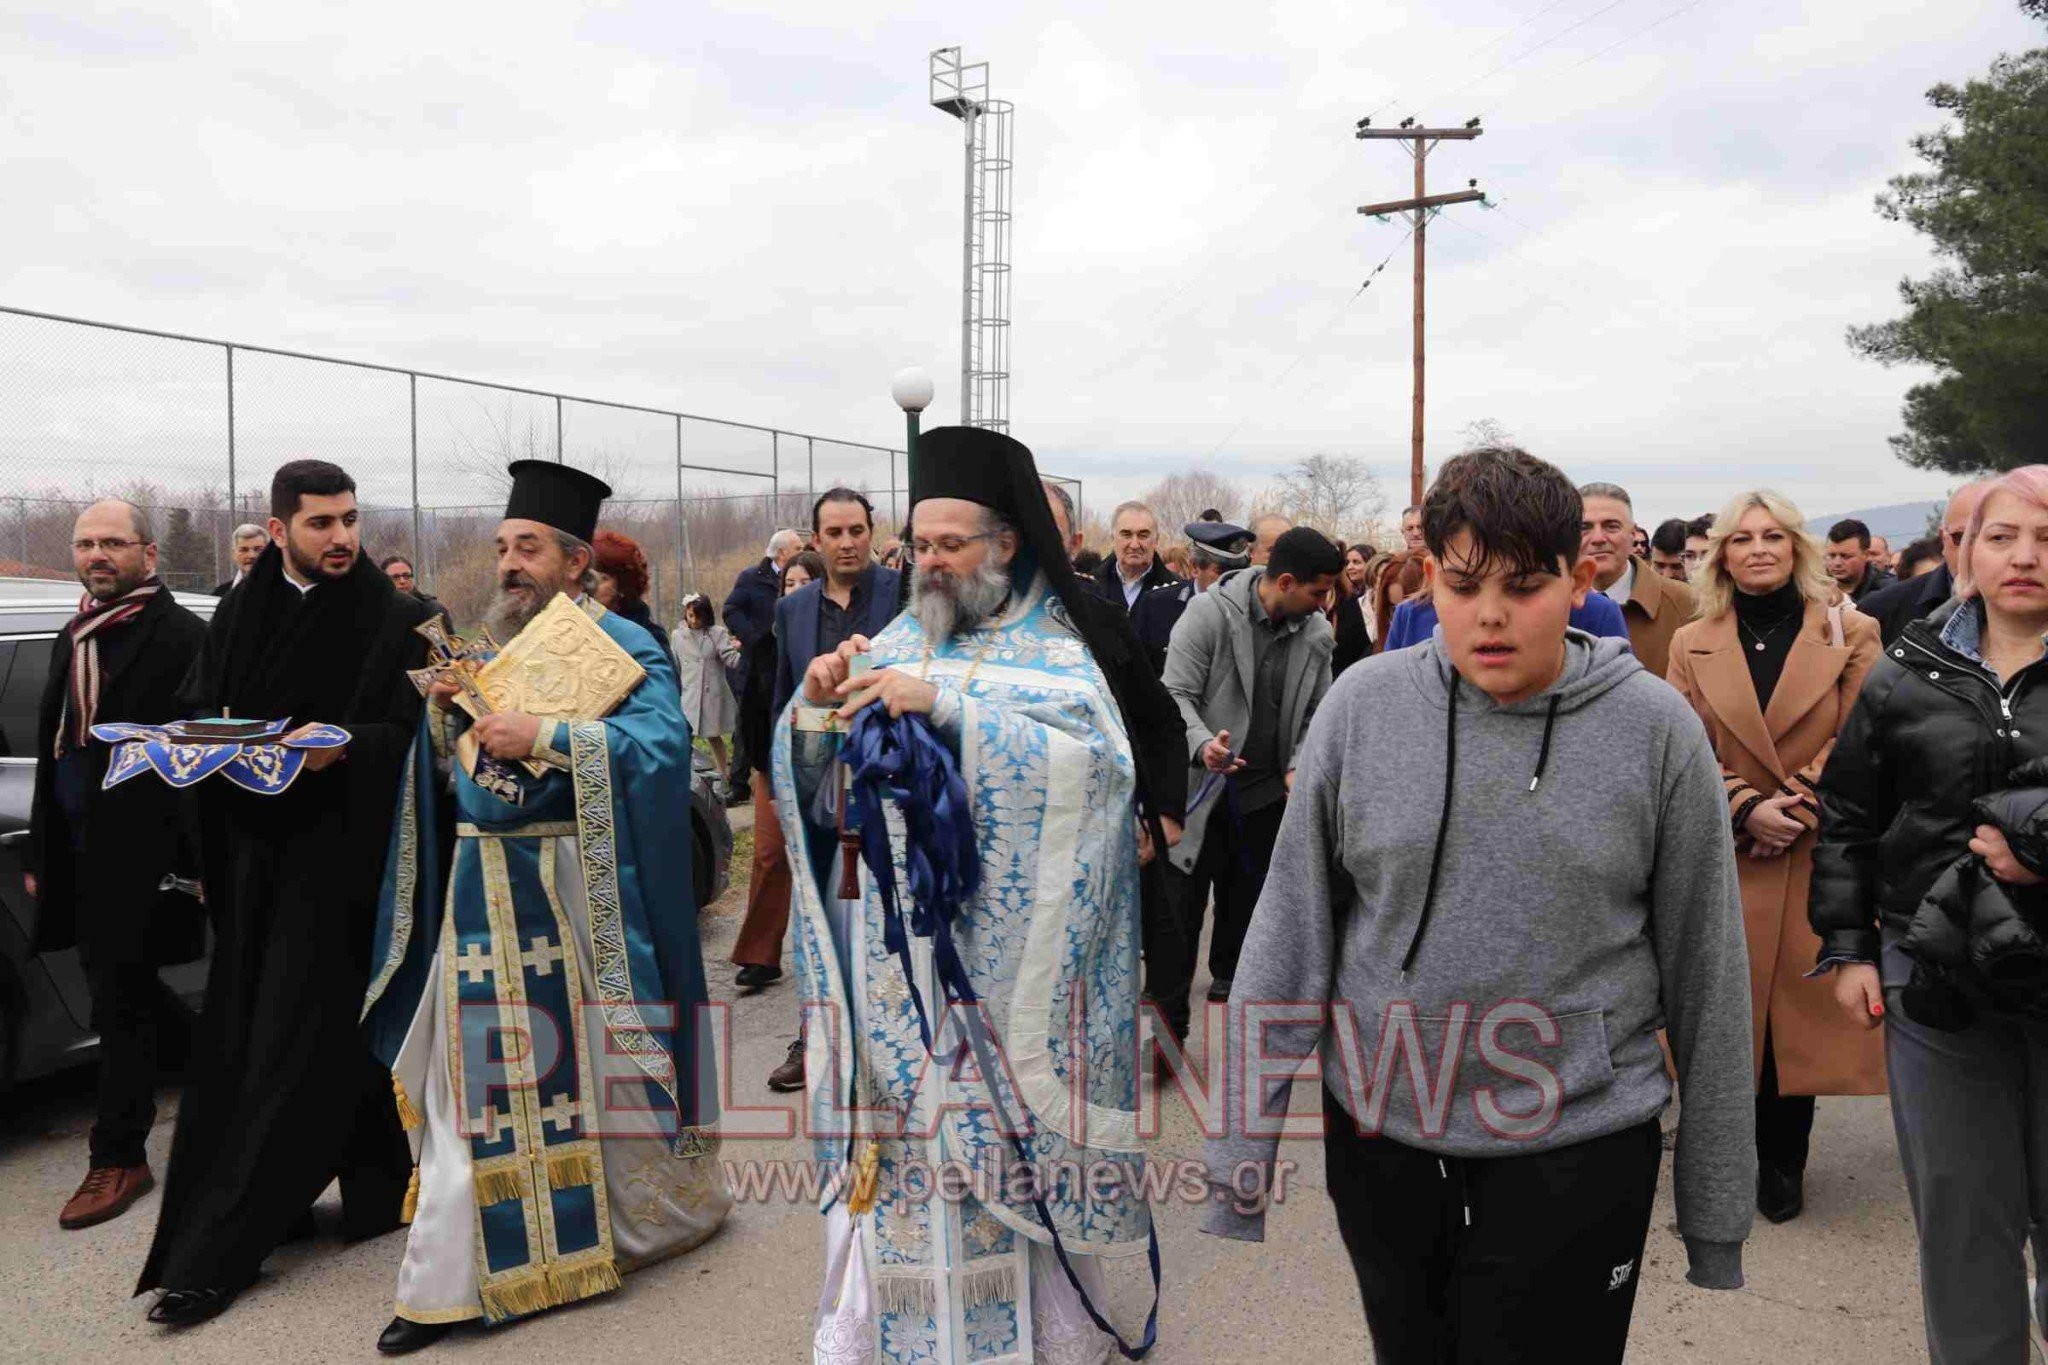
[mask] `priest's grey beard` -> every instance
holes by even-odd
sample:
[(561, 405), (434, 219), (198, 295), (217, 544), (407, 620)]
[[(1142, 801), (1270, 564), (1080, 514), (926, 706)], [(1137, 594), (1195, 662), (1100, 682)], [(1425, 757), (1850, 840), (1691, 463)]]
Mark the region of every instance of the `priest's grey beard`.
[[(524, 571), (512, 570), (501, 575), (500, 589), (485, 612), (482, 623), (493, 637), (502, 643), (511, 641), (561, 590), (561, 583), (543, 584)], [(530, 589), (525, 597), (514, 596), (510, 590), (517, 587)]]
[(937, 643), (979, 627), (995, 613), (1011, 590), (1007, 565), (996, 564), (991, 556), (964, 577), (933, 567), (918, 569), (913, 580), (910, 608), (928, 640)]

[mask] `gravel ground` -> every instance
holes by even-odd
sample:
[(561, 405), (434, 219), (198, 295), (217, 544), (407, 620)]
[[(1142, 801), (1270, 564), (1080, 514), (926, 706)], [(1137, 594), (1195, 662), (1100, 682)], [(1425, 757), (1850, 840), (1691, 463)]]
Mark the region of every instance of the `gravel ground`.
[[(346, 1248), (331, 1233), (337, 1210), (321, 1209), (322, 1237), (274, 1255), (263, 1280), (219, 1320), (173, 1335), (144, 1322), (148, 1299), (129, 1296), (157, 1211), (153, 1194), (120, 1220), (80, 1233), (59, 1231), (55, 1214), (83, 1172), (91, 1077), (74, 1073), (14, 1094), (0, 1123), (0, 1281), (9, 1285), (10, 1329), (0, 1341), (0, 1359), (113, 1362), (311, 1362), (374, 1359), (373, 1339), (388, 1319), (402, 1233)], [(1880, 1365), (1924, 1359), (1910, 1217), (1884, 1099), (1822, 1101), (1804, 1217), (1780, 1228), (1759, 1223), (1748, 1250), (1748, 1288), (1715, 1294), (1688, 1287), (1670, 1205), (1668, 1158), (1635, 1316), (1631, 1360)], [(462, 1329), (427, 1358), (600, 1358), (606, 1361), (790, 1362), (808, 1359), (808, 1320), (818, 1294), (821, 1224), (807, 1206), (759, 1202), (737, 1208), (720, 1235), (698, 1252), (630, 1276), (621, 1292), (497, 1332)], [(1159, 1211), (1166, 1280), (1156, 1361), (1369, 1360), (1361, 1312), (1323, 1190), (1319, 1143), (1294, 1142), (1283, 1152), (1301, 1165), (1294, 1197), (1271, 1216), (1267, 1243), (1258, 1247), (1199, 1236), (1196, 1208), (1170, 1203)], [(733, 1004), (731, 1092), (736, 1105), (778, 1103), (761, 1082), (795, 1033), (794, 991), (786, 983)], [(746, 864), (735, 863), (736, 887), (704, 917), (714, 997), (731, 1001), (730, 971), (723, 962), (738, 925)], [(1142, 1324), (1146, 1295), (1142, 1258), (1112, 1270), (1114, 1314), (1126, 1325)], [(1161, 1158), (1200, 1156), (1200, 1140), (1186, 1107), (1171, 1103), (1154, 1153)], [(727, 1143), (728, 1159), (802, 1159), (795, 1140)], [(150, 1149), (161, 1173), (177, 1096), (166, 1087)]]

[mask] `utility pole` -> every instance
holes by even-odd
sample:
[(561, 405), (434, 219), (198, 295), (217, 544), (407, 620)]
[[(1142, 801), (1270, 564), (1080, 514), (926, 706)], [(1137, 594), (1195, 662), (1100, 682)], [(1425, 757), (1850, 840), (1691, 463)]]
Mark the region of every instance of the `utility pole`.
[(1413, 214), (1413, 386), (1411, 443), (1411, 503), (1421, 503), (1425, 479), (1424, 446), (1425, 377), (1425, 268), (1426, 224), (1435, 213), (1451, 205), (1486, 200), (1472, 179), (1466, 191), (1430, 196), (1426, 191), (1425, 162), (1433, 144), (1442, 140), (1470, 141), (1483, 134), (1476, 117), (1460, 128), (1431, 128), (1418, 125), (1413, 117), (1392, 128), (1373, 128), (1369, 117), (1356, 124), (1356, 137), (1361, 140), (1396, 140), (1405, 142), (1414, 164), (1413, 199), (1361, 206), (1358, 213), (1378, 217), (1404, 212)]

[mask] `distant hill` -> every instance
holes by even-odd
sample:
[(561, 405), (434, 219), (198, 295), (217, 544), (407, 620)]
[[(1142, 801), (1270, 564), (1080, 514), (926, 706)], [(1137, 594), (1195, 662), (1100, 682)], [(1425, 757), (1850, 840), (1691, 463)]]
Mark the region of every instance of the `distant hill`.
[(1894, 551), (1925, 535), (1929, 517), (1945, 504), (1943, 500), (1928, 500), (1875, 507), (1814, 516), (1808, 518), (1809, 529), (1822, 536), (1835, 522), (1851, 518), (1863, 521), (1875, 535), (1885, 536)]

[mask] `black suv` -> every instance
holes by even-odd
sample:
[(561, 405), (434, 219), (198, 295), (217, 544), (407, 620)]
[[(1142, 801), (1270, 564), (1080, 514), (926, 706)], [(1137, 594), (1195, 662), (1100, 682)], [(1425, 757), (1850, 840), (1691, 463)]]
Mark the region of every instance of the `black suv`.
[[(56, 636), (77, 610), (78, 588), (60, 581), (0, 578), (0, 1088), (94, 1059), (97, 1048), (83, 972), (75, 948), (35, 955), (30, 950), (35, 907), (23, 888), (21, 859), (31, 812), (36, 754), (36, 719)], [(692, 796), (692, 867), (697, 906), (709, 906), (727, 887), (733, 836), (706, 757), (696, 754)], [(195, 1012), (203, 993), (207, 964), (203, 961), (162, 969), (161, 977), (170, 995)], [(178, 601), (204, 618), (210, 617), (218, 599), (180, 591)]]

